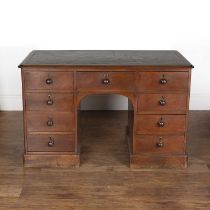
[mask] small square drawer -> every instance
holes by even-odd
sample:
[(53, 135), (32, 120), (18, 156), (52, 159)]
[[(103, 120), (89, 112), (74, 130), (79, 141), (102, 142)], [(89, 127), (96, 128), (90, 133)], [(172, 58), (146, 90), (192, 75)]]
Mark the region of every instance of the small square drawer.
[(138, 134), (155, 134), (174, 133), (184, 133), (186, 128), (186, 115), (139, 115), (141, 114), (135, 116), (137, 117), (136, 121), (136, 130)]
[(186, 145), (185, 136), (183, 135), (161, 135), (163, 136), (157, 135), (136, 135), (135, 144), (135, 148), (134, 152), (137, 153), (144, 153), (163, 154), (185, 154), (185, 149)]
[(25, 93), (25, 107), (27, 111), (34, 111), (38, 110), (51, 111), (73, 111), (74, 109), (74, 101), (73, 94), (69, 93), (52, 93), (48, 92), (50, 93)]
[(132, 72), (78, 72), (77, 75), (77, 89), (80, 90), (98, 91), (101, 90), (101, 91), (112, 90), (112, 91), (119, 90), (129, 91), (134, 89), (135, 80), (134, 73)]
[(24, 84), (25, 90), (61, 90), (72, 91), (73, 89), (73, 72), (64, 72), (44, 71), (24, 71), (23, 74)]
[(170, 94), (166, 93), (158, 94), (143, 94), (139, 95), (138, 100), (138, 112), (147, 113), (155, 113), (153, 112), (160, 113), (168, 113), (170, 114), (177, 113), (181, 114), (186, 113), (187, 107), (187, 95), (184, 93)]
[(187, 90), (188, 86), (189, 76), (188, 72), (141, 72), (143, 73), (139, 73), (139, 76), (137, 82), (137, 89), (140, 91), (170, 91)]
[(75, 130), (75, 127), (74, 112), (47, 112), (31, 111), (27, 111), (26, 113), (27, 127), (27, 131), (30, 132), (55, 132), (71, 132)]
[(64, 134), (58, 134), (60, 135), (52, 134), (28, 134), (27, 137), (27, 147), (29, 152), (68, 152), (75, 151), (75, 139), (74, 135)]

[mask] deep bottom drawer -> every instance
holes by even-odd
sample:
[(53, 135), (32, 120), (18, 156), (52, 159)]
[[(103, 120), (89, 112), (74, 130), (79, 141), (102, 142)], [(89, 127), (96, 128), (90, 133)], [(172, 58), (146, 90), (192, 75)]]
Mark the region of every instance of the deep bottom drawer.
[(30, 152), (66, 152), (75, 151), (75, 139), (74, 135), (64, 134), (56, 134), (52, 135), (42, 134), (29, 134), (28, 136), (27, 134), (28, 150)]
[(165, 135), (166, 136), (150, 135), (136, 135), (135, 143), (135, 147), (134, 152), (137, 153), (144, 153), (163, 154), (185, 154), (185, 136), (183, 135), (175, 135), (171, 136)]

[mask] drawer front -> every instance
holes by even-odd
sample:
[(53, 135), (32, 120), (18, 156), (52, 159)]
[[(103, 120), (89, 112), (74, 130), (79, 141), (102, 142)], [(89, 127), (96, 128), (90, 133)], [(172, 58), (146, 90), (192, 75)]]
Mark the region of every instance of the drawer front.
[(141, 112), (149, 112), (174, 113), (178, 112), (181, 113), (186, 113), (187, 107), (187, 95), (185, 94), (168, 94), (162, 93), (164, 94), (143, 94), (139, 95), (138, 100), (138, 111)]
[(28, 90), (61, 90), (72, 91), (73, 89), (73, 72), (60, 72), (42, 71), (25, 71), (24, 74), (24, 81), (25, 89)]
[(140, 73), (138, 78), (137, 89), (140, 91), (170, 91), (187, 90), (188, 86), (188, 84), (189, 76), (187, 72), (143, 72), (141, 73)]
[(155, 133), (153, 134), (172, 133), (181, 133), (185, 132), (186, 124), (186, 116), (184, 115), (137, 115), (137, 126), (136, 124), (137, 133), (142, 134), (150, 134)]
[(73, 98), (73, 94), (63, 93), (26, 93), (25, 96), (25, 106), (27, 111), (39, 110), (50, 111), (73, 111), (74, 107)]
[(75, 127), (74, 118), (74, 113), (72, 112), (40, 112), (32, 111), (28, 111), (26, 112), (27, 126), (27, 131), (32, 132), (36, 132), (34, 131), (41, 132), (48, 132), (52, 131), (65, 132), (69, 132), (74, 131)]
[(164, 154), (185, 154), (185, 137), (182, 135), (167, 136), (167, 135), (162, 136), (152, 135), (136, 135), (135, 152), (138, 153), (145, 153)]
[(31, 134), (33, 135), (27, 135), (28, 147), (28, 151), (31, 152), (68, 152), (75, 151), (75, 140), (74, 135), (63, 134), (61, 135), (35, 135)]
[(84, 72), (78, 72), (77, 75), (77, 89), (80, 90), (98, 90), (104, 90), (102, 91), (111, 90), (123, 90), (125, 91), (130, 90), (134, 90), (135, 79), (134, 74), (133, 72)]

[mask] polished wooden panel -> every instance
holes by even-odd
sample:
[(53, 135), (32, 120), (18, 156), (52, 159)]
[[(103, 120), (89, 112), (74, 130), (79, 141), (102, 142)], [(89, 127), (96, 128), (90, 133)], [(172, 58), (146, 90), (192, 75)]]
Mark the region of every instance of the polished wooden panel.
[(184, 93), (173, 94), (169, 93), (158, 93), (156, 94), (140, 94), (138, 98), (138, 112), (145, 113), (167, 113), (171, 114), (175, 113), (176, 114), (185, 114), (187, 111), (187, 95)]
[[(50, 132), (54, 131), (61, 132), (71, 132), (75, 130), (74, 119), (74, 113), (72, 112), (45, 112), (33, 111), (29, 111), (26, 113), (27, 127), (27, 131), (32, 132), (32, 131), (41, 132)], [(50, 121), (50, 122), (53, 121), (53, 125), (49, 126), (46, 123)]]
[[(185, 115), (137, 115), (136, 130), (137, 133), (142, 134), (155, 134), (176, 133), (185, 133), (186, 117)], [(162, 121), (166, 124), (162, 127), (161, 127), (158, 125), (161, 120), (161, 116), (162, 117)]]
[[(134, 86), (130, 84), (134, 84), (135, 80), (135, 76), (134, 73), (130, 72), (78, 72), (77, 75), (77, 89), (80, 90), (90, 91), (93, 90), (104, 90), (102, 91), (111, 90), (119, 90), (130, 91), (134, 90)], [(107, 80), (107, 84), (104, 84), (103, 80)]]
[(56, 155), (48, 155), (50, 154), (42, 155), (38, 154), (36, 155), (24, 155), (24, 163), (25, 167), (54, 167), (65, 168), (74, 167), (78, 167), (80, 163), (80, 160), (78, 155), (66, 155), (62, 154)]
[(130, 162), (131, 168), (175, 168), (179, 167), (182, 168), (186, 168), (187, 166), (187, 156), (185, 155), (168, 155), (170, 156), (164, 155), (146, 155), (143, 154), (139, 155), (135, 155), (131, 156)]
[[(187, 91), (188, 85), (189, 76), (188, 72), (141, 72), (140, 74), (139, 72), (137, 87), (139, 91), (172, 91), (183, 90)], [(160, 80), (164, 78), (167, 81), (166, 84), (161, 84)]]
[(27, 145), (29, 153), (30, 152), (62, 152), (75, 151), (75, 139), (74, 135), (62, 134), (28, 134), (27, 137), (28, 141), (28, 145)]
[[(73, 91), (73, 73), (71, 72), (54, 72), (50, 71), (50, 68), (43, 68), (39, 70), (41, 71), (35, 70), (37, 71), (24, 71), (23, 75), (24, 77), (24, 83), (25, 90), (49, 90), (51, 91), (56, 90), (60, 90)], [(47, 84), (46, 80), (51, 78), (52, 82), (51, 84)]]
[(161, 154), (185, 154), (186, 143), (184, 135), (136, 135), (135, 138), (135, 149), (134, 153), (142, 153)]
[(73, 94), (69, 93), (56, 93), (48, 92), (46, 93), (26, 93), (25, 96), (25, 106), (27, 111), (35, 111), (39, 110), (48, 111), (66, 111), (73, 110), (74, 108), (74, 103)]

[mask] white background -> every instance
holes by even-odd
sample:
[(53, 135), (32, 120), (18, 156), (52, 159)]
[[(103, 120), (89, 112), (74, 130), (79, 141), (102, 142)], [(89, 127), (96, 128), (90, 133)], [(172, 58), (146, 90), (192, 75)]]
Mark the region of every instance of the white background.
[[(34, 49), (125, 49), (160, 49), (172, 49), (180, 51), (195, 67), (193, 71), (192, 78), (191, 96), (190, 109), (210, 109), (210, 11), (209, 0), (177, 0), (175, 1), (165, 0), (77, 0), (73, 1), (69, 0), (37, 0), (33, 1), (25, 0), (0, 0), (0, 110), (22, 110), (21, 93), (21, 83), (20, 70), (16, 67), (28, 53)], [(117, 97), (114, 104), (102, 107), (100, 100), (93, 101), (90, 97), (87, 102), (83, 107), (89, 108), (115, 108), (124, 109), (126, 100)], [(107, 101), (103, 97), (102, 101)], [(109, 96), (108, 100), (113, 98)]]

